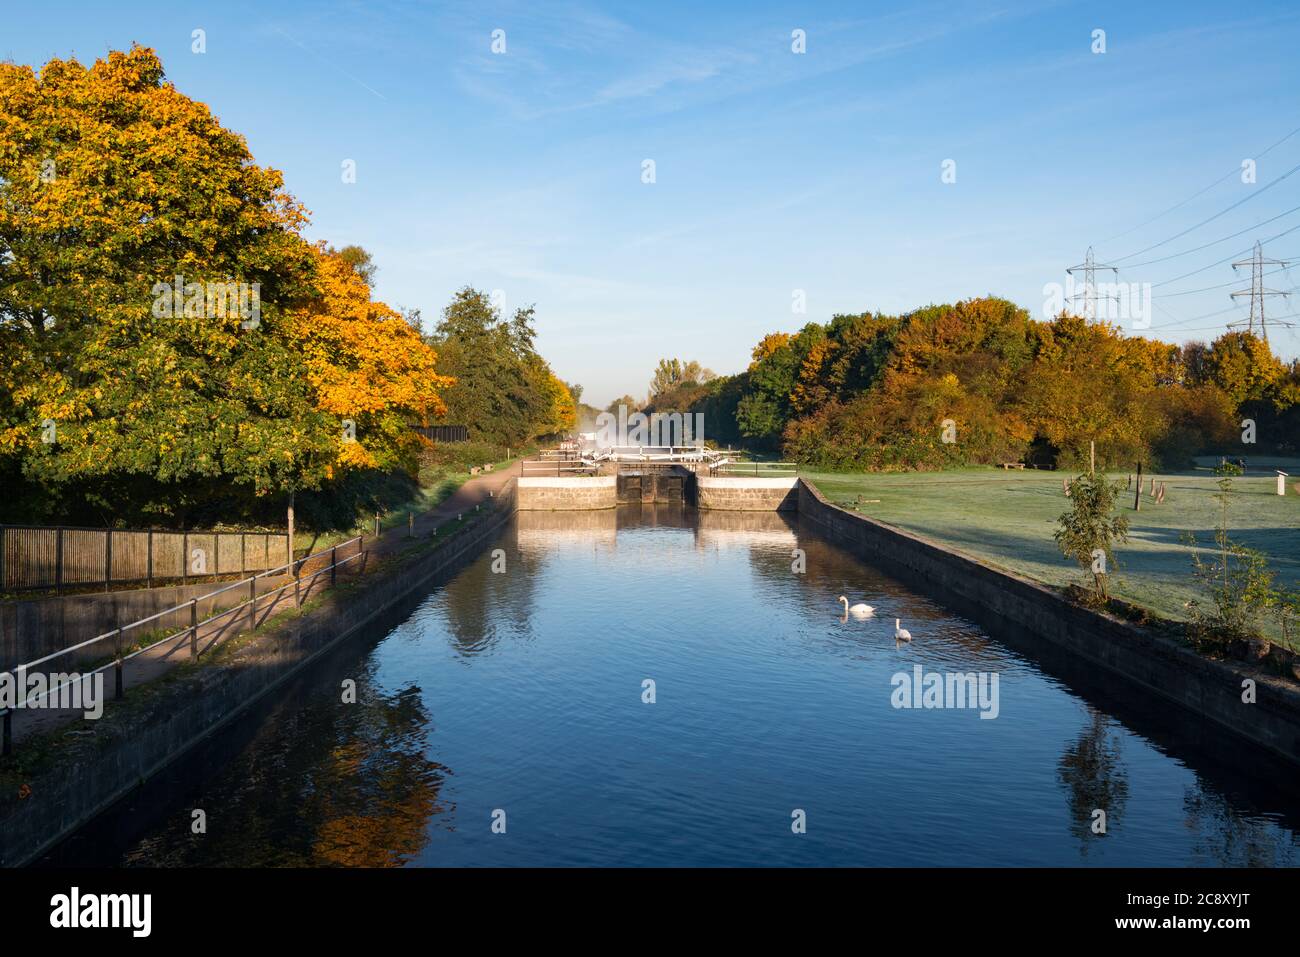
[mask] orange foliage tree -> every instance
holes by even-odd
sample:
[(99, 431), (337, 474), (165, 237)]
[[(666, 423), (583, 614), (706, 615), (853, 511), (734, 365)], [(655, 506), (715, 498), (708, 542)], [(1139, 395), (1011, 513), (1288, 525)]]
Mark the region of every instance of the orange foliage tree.
[(345, 257), (321, 244), (315, 246), (320, 292), (312, 302), (291, 314), (287, 327), (288, 336), (302, 356), (318, 409), (336, 420), (338, 464), (347, 467), (414, 470), (421, 439), (410, 427), (416, 421), (425, 424), (447, 412), (440, 391), (452, 386), (454, 378), (436, 373), (437, 354), (403, 316), (386, 304), (372, 300), (369, 285)]

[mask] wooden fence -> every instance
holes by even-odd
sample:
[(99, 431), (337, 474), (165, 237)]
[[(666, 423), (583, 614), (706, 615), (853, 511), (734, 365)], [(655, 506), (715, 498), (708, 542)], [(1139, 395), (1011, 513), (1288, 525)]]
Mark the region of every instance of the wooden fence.
[(414, 431), (426, 438), (435, 442), (451, 443), (468, 441), (468, 427), (464, 425), (442, 425), (438, 426), (419, 426), (413, 427)]
[(287, 533), (247, 532), (126, 530), (14, 525), (0, 525), (0, 591), (78, 588), (101, 586), (108, 590), (114, 584), (182, 580), (271, 569), (289, 562)]

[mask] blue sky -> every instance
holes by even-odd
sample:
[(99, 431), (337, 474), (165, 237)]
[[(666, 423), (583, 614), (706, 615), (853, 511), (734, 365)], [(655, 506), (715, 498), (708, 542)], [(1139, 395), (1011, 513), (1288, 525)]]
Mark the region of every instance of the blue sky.
[[(376, 294), (391, 304), (421, 309), (428, 324), (462, 284), (502, 291), (506, 305), (536, 304), (540, 347), (557, 371), (601, 405), (626, 391), (640, 396), (660, 356), (694, 358), (721, 373), (740, 370), (762, 334), (865, 309), (897, 311), (991, 292), (1041, 313), (1044, 283), (1059, 282), (1092, 244), (1100, 262), (1173, 259), (1122, 271), (1120, 280), (1155, 283), (1151, 334), (1173, 341), (1211, 336), (1247, 311), (1227, 297), (1250, 282), (1221, 261), (1300, 222), (1300, 173), (1266, 187), (1300, 163), (1300, 132), (1259, 156), (1300, 125), (1300, 8), (1291, 3), (923, 3), (904, 7), (859, 3), (421, 3), (276, 0), (272, 3), (19, 3), (3, 0), (0, 57), (32, 64), (71, 54), (85, 61), (136, 42), (157, 48), (174, 83), (247, 137), (257, 162), (284, 170), (289, 188), (312, 212), (311, 237), (370, 248), (380, 268)], [(1300, 257), (1299, 229), (1265, 245), (1267, 256)], [(1273, 348), (1288, 358), (1300, 352), (1298, 330), (1274, 328)], [(1271, 288), (1295, 290), (1299, 267), (1267, 278)], [(1268, 302), (1271, 313), (1300, 313), (1300, 295)], [(1257, 156), (1257, 183), (1241, 183), (1239, 164)], [(206, 30), (207, 53), (190, 52), (195, 28)], [(794, 29), (806, 30), (806, 54), (790, 50)], [(941, 183), (941, 163), (956, 161), (956, 183)], [(341, 182), (345, 159), (356, 160), (357, 183)], [(1241, 205), (1176, 239), (1170, 238), (1244, 199)], [(492, 53), (492, 32), (505, 30), (506, 53)], [(1106, 53), (1092, 53), (1095, 29), (1105, 30)], [(806, 294), (806, 315), (792, 312), (795, 289)], [(655, 183), (641, 182), (645, 159), (655, 161)]]

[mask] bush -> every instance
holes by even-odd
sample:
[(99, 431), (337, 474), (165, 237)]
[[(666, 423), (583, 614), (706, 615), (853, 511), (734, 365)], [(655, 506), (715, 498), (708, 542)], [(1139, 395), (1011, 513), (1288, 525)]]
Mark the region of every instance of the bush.
[(503, 446), (483, 441), (468, 441), (455, 443), (432, 443), (421, 452), (420, 462), (422, 471), (451, 472), (467, 472), (472, 467), (500, 461), (505, 458), (507, 449)]
[(296, 518), (301, 528), (320, 532), (351, 529), (377, 512), (382, 513), (410, 501), (416, 494), (418, 486), (415, 478), (403, 472), (389, 472), (373, 469), (357, 469), (349, 472), (323, 490), (298, 493), (295, 504)]
[(1275, 608), (1282, 607), (1284, 615), (1289, 599), (1274, 587), (1274, 576), (1264, 554), (1232, 540), (1229, 535), (1229, 514), (1235, 495), (1234, 479), (1243, 473), (1238, 466), (1226, 463), (1216, 469), (1219, 491), (1216, 497), (1220, 504), (1220, 516), (1215, 532), (1215, 551), (1203, 558), (1193, 532), (1184, 533), (1184, 543), (1191, 547), (1194, 575), (1210, 599), (1207, 604), (1198, 599), (1190, 603), (1194, 643), (1201, 649), (1221, 650), (1233, 642), (1261, 638), (1259, 622)]
[(1113, 514), (1120, 485), (1094, 473), (1084, 473), (1070, 483), (1071, 509), (1060, 516), (1054, 537), (1063, 555), (1074, 560), (1084, 571), (1092, 573), (1091, 602), (1101, 606), (1107, 599), (1107, 576), (1115, 563), (1112, 543), (1128, 541), (1128, 517)]

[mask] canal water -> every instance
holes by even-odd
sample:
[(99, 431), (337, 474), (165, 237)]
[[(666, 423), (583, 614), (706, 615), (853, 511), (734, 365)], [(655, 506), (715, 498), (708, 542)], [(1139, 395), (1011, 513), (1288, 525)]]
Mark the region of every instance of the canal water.
[[(65, 845), (53, 861), (140, 865), (1294, 865), (1300, 862), (1300, 798), (1283, 787), (1295, 773), (1234, 745), (1186, 739), (1187, 718), (1075, 663), (1052, 661), (1031, 637), (973, 622), (853, 557), (792, 516), (698, 512), (686, 506), (643, 506), (588, 513), (520, 513), (479, 558), (430, 591), (403, 620), (349, 643), (187, 767), (175, 770)], [(924, 696), (901, 685), (920, 676), (972, 675), (985, 697)], [(875, 618), (844, 620), (839, 595), (876, 606)], [(909, 644), (895, 639), (895, 618), (914, 636)], [(207, 832), (195, 834), (196, 810), (201, 810)], [(942, 582), (916, 585), (941, 597)]]

